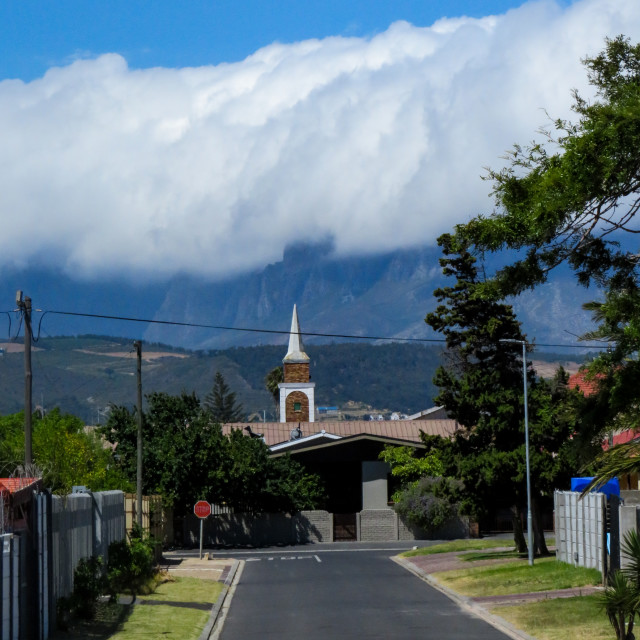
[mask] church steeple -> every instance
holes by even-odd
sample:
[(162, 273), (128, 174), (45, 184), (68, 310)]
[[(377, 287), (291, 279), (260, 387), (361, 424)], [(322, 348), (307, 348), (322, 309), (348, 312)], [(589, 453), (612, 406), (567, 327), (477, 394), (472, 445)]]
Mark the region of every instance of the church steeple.
[[(297, 305), (294, 304), (289, 341), (288, 351), (283, 360), (283, 364), (292, 363), (306, 363), (310, 362), (310, 358), (304, 351), (301, 338), (297, 310)], [(286, 373), (285, 375), (285, 382), (286, 380)]]
[(310, 383), (309, 357), (304, 351), (302, 342), (296, 304), (294, 304), (289, 341), (288, 351), (283, 360), (284, 382), (279, 385), (280, 391), (280, 422), (313, 422), (315, 413), (314, 400), (314, 391), (315, 383)]

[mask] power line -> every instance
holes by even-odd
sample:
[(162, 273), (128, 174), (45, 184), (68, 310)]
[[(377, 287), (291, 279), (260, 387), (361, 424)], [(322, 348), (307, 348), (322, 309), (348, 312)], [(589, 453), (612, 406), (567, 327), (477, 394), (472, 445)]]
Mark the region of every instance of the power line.
[[(257, 333), (289, 335), (290, 330), (282, 330), (236, 327), (172, 321), (137, 318), (128, 317), (53, 310), (49, 310), (44, 312), (40, 320), (40, 326), (44, 317), (47, 313), (61, 315), (113, 320), (165, 325), (198, 328)], [(362, 335), (334, 334), (315, 332), (300, 332), (300, 335), (314, 337), (347, 338), (351, 339), (374, 340), (402, 341), (407, 342), (433, 342), (440, 343), (447, 342), (443, 339), (419, 338), (403, 338)]]
[[(130, 317), (57, 310), (48, 310), (43, 312), (39, 321), (38, 334), (39, 339), (43, 319), (47, 314), (51, 314), (111, 320), (194, 328), (213, 329), (218, 330), (285, 335), (289, 335), (290, 330), (282, 330), (224, 326), (196, 323)], [(438, 338), (408, 338), (381, 336), (342, 334), (315, 332), (299, 332), (303, 336), (313, 337), (336, 338), (359, 340), (378, 340), (402, 342), (445, 343), (446, 339)], [(538, 347), (586, 349), (605, 349), (609, 346), (598, 345), (531, 343)]]

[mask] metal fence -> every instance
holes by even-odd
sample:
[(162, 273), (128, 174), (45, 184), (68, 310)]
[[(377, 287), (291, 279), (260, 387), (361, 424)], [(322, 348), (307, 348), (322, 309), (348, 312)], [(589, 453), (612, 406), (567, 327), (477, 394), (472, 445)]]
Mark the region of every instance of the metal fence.
[(0, 597), (2, 620), (0, 627), (0, 640), (47, 640), (56, 623), (56, 603), (59, 598), (70, 595), (73, 589), (73, 577), (75, 569), (82, 558), (100, 555), (106, 559), (109, 543), (125, 538), (124, 493), (117, 491), (110, 492), (73, 494), (62, 497), (45, 492), (33, 494), (27, 529), (0, 537), (2, 553), (0, 557)]
[(18, 570), (20, 553), (20, 538), (11, 534), (0, 535), (0, 639), (5, 640), (18, 640), (20, 611), (19, 610), (19, 574)]

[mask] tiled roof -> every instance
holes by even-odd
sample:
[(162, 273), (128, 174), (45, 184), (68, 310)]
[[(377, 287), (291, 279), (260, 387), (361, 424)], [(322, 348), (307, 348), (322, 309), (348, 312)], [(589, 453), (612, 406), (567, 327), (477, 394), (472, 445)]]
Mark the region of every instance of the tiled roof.
[[(390, 421), (346, 421), (300, 422), (300, 427), (304, 437), (325, 431), (325, 432), (343, 437), (363, 434), (378, 435), (415, 442), (420, 442), (420, 432), (423, 431), (428, 434), (449, 437), (454, 433), (458, 426), (454, 420), (447, 419), (437, 420), (421, 421), (402, 420)], [(270, 423), (236, 423), (224, 425), (222, 431), (226, 434), (233, 429), (239, 429), (243, 430), (249, 425), (254, 432), (264, 434), (265, 443), (269, 446), (288, 441), (290, 437), (290, 433), (299, 423), (293, 423), (268, 422)]]
[(22, 489), (38, 482), (39, 478), (0, 478), (0, 492), (5, 491), (12, 494), (17, 492)]
[(570, 389), (576, 389), (580, 391), (587, 397), (597, 392), (599, 381), (602, 377), (601, 375), (597, 375), (593, 378), (589, 379), (587, 377), (587, 371), (581, 370), (569, 377), (567, 385)]

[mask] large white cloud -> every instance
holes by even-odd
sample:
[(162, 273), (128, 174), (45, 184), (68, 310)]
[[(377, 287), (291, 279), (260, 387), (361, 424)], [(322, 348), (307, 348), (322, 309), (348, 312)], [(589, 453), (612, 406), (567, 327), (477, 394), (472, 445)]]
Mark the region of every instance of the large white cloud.
[(571, 87), (589, 93), (580, 57), (601, 51), (605, 38), (622, 33), (640, 40), (640, 4), (635, 0), (582, 0), (564, 8), (554, 2), (532, 2), (498, 17), (444, 19), (424, 29), (400, 21), (372, 39), (338, 37), (265, 47), (242, 62), (195, 68), (130, 70), (122, 56), (112, 54), (49, 70), (43, 78), (27, 83), (13, 80), (0, 82), (0, 216), (0, 264), (53, 263), (78, 276), (91, 277), (121, 273), (163, 277), (179, 271), (214, 276), (255, 267), (280, 258), (284, 246), (294, 241), (334, 238), (338, 253), (369, 252), (433, 241), (438, 234), (475, 213), (490, 210), (489, 185), (480, 179), (484, 166), (498, 166), (501, 154), (515, 142), (529, 142), (548, 116), (570, 116)]

